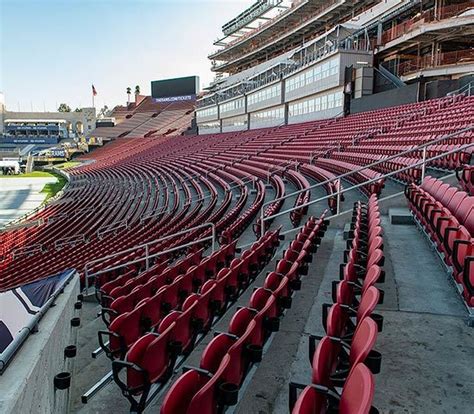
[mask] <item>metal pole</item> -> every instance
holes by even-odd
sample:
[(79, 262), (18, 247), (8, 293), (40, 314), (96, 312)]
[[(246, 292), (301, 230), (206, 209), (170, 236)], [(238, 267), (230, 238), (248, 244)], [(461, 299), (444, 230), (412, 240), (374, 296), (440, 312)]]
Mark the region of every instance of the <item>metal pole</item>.
[(84, 272), (85, 276), (85, 291), (88, 292), (89, 288), (89, 280), (88, 263), (87, 265), (86, 263)]
[(146, 262), (146, 270), (149, 270), (149, 246), (147, 243), (145, 246)]
[(340, 211), (340, 205), (341, 195), (340, 180), (338, 180), (337, 185), (337, 215), (339, 215)]
[(423, 182), (425, 177), (426, 161), (426, 147), (424, 147), (423, 150), (423, 157), (422, 172), (421, 181)]
[(216, 252), (215, 251), (216, 232), (216, 228), (214, 224), (213, 223), (211, 227), (212, 231), (212, 253)]

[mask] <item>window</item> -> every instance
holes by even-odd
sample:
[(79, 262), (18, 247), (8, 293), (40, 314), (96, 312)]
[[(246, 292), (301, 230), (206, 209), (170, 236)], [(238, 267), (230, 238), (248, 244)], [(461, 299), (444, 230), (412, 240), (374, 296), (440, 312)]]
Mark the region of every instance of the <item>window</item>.
[(286, 80), (285, 92), (290, 92), (296, 89), (312, 84), (330, 76), (338, 74), (339, 68), (339, 57), (337, 56), (333, 58), (322, 63), (318, 64), (307, 70)]
[(213, 122), (209, 122), (201, 124), (198, 125), (201, 132), (202, 131), (213, 129), (220, 129), (220, 122), (218, 121), (211, 121)]
[(254, 104), (271, 99), (280, 95), (281, 89), (281, 85), (279, 84), (261, 90), (257, 92), (253, 93), (248, 96), (248, 104), (250, 105)]
[(244, 106), (244, 102), (243, 98), (239, 98), (239, 99), (234, 100), (220, 105), (220, 112), (223, 113), (228, 112), (242, 108)]
[(292, 103), (289, 106), (289, 116), (291, 117), (314, 113), (316, 112), (342, 107), (343, 103), (343, 92), (330, 92), (332, 93), (323, 94), (316, 97), (309, 98), (298, 102)]
[(205, 109), (197, 111), (197, 117), (204, 117), (213, 116), (217, 115), (217, 106), (216, 106)]
[(251, 113), (250, 118), (251, 116), (251, 122), (253, 123), (277, 121), (283, 121), (284, 115), (284, 110), (283, 106), (278, 108), (272, 109)]
[(246, 126), (247, 124), (247, 116), (243, 115), (245, 116), (232, 117), (232, 118), (225, 119), (221, 122), (223, 127)]

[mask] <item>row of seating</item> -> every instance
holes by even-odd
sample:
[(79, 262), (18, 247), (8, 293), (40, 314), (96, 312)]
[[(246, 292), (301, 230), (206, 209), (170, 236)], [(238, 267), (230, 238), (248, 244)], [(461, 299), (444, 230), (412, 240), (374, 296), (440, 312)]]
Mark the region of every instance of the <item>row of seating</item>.
[(451, 269), (453, 277), (469, 307), (474, 308), (474, 197), (456, 187), (435, 178), (427, 176), (420, 186), (413, 184), (407, 186), (405, 192), (409, 206), (416, 221), (425, 231), (442, 255), (445, 263)]
[[(265, 236), (255, 243), (238, 258), (233, 259), (233, 255), (228, 254), (226, 245), (220, 249), (219, 254), (206, 257), (196, 266), (191, 266), (182, 274), (174, 274), (174, 279), (170, 278), (171, 273), (166, 271), (133, 290), (148, 293), (148, 284), (158, 278), (164, 278), (165, 285), (158, 289), (152, 296), (143, 298), (133, 309), (118, 316), (111, 322), (108, 331), (99, 331), (99, 342), (112, 361), (114, 379), (130, 402), (132, 410), (140, 412), (145, 408), (151, 387), (162, 387), (169, 378), (180, 356), (183, 360), (194, 348), (199, 336), (203, 337), (269, 261), (272, 257), (279, 243), (279, 230), (265, 233)], [(110, 338), (109, 345), (105, 342), (105, 337)], [(121, 374), (124, 369), (126, 373), (124, 380)]]
[(277, 263), (275, 271), (267, 275), (264, 286), (254, 290), (248, 305), (237, 310), (230, 321), (227, 333), (219, 333), (208, 343), (201, 356), (199, 368), (188, 368), (174, 383), (165, 396), (161, 408), (161, 414), (183, 414), (200, 413), (207, 414), (225, 411), (226, 407), (237, 404), (239, 390), (252, 365), (261, 361), (263, 354), (263, 347), (272, 333), (278, 331), (280, 318), (291, 305), (292, 292), (300, 288), (300, 277), (317, 248), (318, 242), (323, 235), (327, 224), (323, 215), (320, 219), (310, 218), (291, 244), (290, 248), (284, 252), (283, 258)]
[[(356, 203), (354, 207), (348, 246), (344, 254), (344, 262), (341, 266), (341, 281), (333, 281), (333, 304), (324, 304), (322, 310), (322, 323), (325, 330), (325, 336), (310, 335), (309, 340), (309, 358), (311, 365), (311, 385), (305, 385), (291, 382), (289, 386), (289, 402), (291, 414), (310, 414), (332, 412), (347, 414), (365, 414), (377, 412), (372, 403), (374, 392), (374, 382), (373, 375), (380, 372), (381, 356), (374, 348), (378, 333), (382, 330), (383, 317), (374, 313), (375, 306), (383, 301), (383, 292), (373, 285), (383, 281), (384, 275), (381, 269), (383, 262), (383, 243), (377, 199), (373, 194), (367, 204)], [(298, 389), (302, 390), (298, 396)]]

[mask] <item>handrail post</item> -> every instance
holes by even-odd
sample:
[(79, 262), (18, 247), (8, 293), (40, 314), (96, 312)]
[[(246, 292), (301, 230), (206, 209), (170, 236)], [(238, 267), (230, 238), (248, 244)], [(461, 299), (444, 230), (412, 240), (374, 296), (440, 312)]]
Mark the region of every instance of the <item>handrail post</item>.
[(426, 147), (424, 147), (423, 150), (423, 157), (422, 172), (421, 181), (423, 182), (425, 177), (426, 163)]
[(264, 210), (262, 205), (262, 207), (260, 217), (261, 233), (261, 237), (263, 237), (265, 232), (264, 227)]
[(336, 215), (339, 215), (340, 211), (341, 192), (341, 190), (340, 179), (339, 181), (338, 179), (337, 184), (337, 198), (336, 205), (337, 203), (336, 210)]
[(216, 252), (215, 251), (215, 247), (216, 235), (216, 227), (214, 223), (211, 223), (212, 237), (212, 247), (211, 245), (212, 253)]
[(146, 244), (145, 247), (145, 252), (146, 258), (145, 262), (146, 266), (146, 270), (149, 270), (149, 244)]
[(85, 279), (85, 292), (88, 293), (89, 289), (89, 277), (88, 264), (86, 264), (85, 267), (84, 271)]

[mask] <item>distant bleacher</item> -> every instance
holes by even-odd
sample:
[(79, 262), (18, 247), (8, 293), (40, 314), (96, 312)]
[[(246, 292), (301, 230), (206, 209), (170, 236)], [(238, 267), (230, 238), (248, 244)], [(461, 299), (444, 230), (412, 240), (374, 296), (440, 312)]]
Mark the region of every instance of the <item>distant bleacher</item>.
[(190, 101), (178, 102), (155, 102), (152, 97), (147, 96), (136, 105), (133, 102), (126, 107), (118, 106), (113, 110), (111, 116), (115, 118), (116, 124), (114, 127), (97, 127), (89, 135), (112, 139), (125, 136), (132, 137), (164, 135), (171, 131), (175, 134), (179, 134), (189, 128), (193, 117), (194, 107), (194, 102)]

